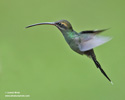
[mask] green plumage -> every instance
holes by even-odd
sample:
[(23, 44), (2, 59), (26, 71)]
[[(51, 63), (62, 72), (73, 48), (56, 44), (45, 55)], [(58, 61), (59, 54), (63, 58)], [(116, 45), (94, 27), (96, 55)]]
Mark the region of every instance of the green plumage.
[(98, 36), (96, 35), (106, 30), (108, 29), (100, 30), (95, 30), (83, 31), (79, 33), (78, 33), (75, 31), (73, 29), (70, 23), (66, 20), (59, 20), (61, 21), (53, 22), (48, 22), (35, 24), (25, 27), (27, 28), (38, 25), (53, 25), (57, 27), (62, 33), (66, 41), (72, 50), (82, 55), (84, 54), (91, 58), (92, 58), (92, 59), (97, 67), (97, 68), (101, 69), (100, 70), (107, 79), (111, 82), (111, 81), (104, 71), (101, 67), (101, 66), (97, 60), (93, 49), (94, 48), (103, 44), (109, 41), (110, 40), (112, 39), (108, 37)]

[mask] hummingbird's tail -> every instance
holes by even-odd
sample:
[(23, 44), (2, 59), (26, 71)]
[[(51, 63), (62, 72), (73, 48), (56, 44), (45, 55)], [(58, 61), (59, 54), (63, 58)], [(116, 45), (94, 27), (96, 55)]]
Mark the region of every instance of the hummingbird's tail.
[(101, 66), (99, 62), (98, 62), (94, 53), (94, 52), (93, 48), (92, 50), (86, 51), (85, 54), (90, 57), (91, 57), (95, 64), (97, 68), (101, 69), (100, 70), (107, 79), (112, 83), (112, 82), (105, 72), (104, 71)]

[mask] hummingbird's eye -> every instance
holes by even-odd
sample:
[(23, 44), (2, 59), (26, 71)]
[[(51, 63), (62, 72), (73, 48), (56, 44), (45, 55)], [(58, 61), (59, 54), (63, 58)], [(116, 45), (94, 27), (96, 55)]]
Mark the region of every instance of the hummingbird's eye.
[(57, 25), (61, 28), (65, 29), (66, 28), (64, 24), (60, 23), (57, 23)]
[(61, 23), (57, 23), (57, 25), (62, 26), (62, 24)]

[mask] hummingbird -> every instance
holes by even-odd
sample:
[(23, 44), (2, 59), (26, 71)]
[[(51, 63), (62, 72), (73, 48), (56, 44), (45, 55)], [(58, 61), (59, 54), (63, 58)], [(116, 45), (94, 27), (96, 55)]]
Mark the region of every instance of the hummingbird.
[(108, 76), (107, 75), (102, 68), (100, 64), (97, 60), (96, 56), (93, 49), (94, 48), (103, 44), (109, 41), (110, 40), (112, 39), (109, 37), (101, 36), (97, 35), (100, 34), (100, 33), (105, 31), (108, 29), (96, 30), (90, 30), (82, 31), (78, 33), (75, 31), (74, 31), (72, 26), (69, 21), (65, 20), (58, 20), (60, 21), (52, 22), (46, 22), (34, 24), (28, 26), (25, 28), (29, 28), (34, 26), (43, 25), (51, 25), (55, 26), (60, 30), (64, 37), (64, 38), (68, 44), (71, 49), (81, 55), (85, 55), (92, 59), (94, 62), (97, 68), (99, 68), (103, 75), (112, 83), (112, 82)]

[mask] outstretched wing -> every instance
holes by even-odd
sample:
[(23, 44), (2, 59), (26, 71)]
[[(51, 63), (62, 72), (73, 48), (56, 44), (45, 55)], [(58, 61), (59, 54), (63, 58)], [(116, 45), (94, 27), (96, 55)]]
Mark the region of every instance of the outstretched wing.
[(88, 30), (80, 32), (79, 34), (98, 34), (105, 31), (109, 29), (108, 27), (108, 29), (96, 30)]
[(84, 39), (84, 37), (81, 38), (81, 44), (80, 42), (79, 47), (80, 51), (87, 51), (101, 45), (107, 42), (113, 38), (109, 37), (99, 36), (94, 36), (92, 35), (91, 37), (91, 35), (87, 38), (89, 39)]
[(79, 49), (82, 51), (86, 51), (92, 49), (105, 43), (109, 41), (110, 39), (111, 41), (111, 37), (98, 36), (96, 35), (107, 30), (109, 29), (103, 29), (101, 30), (89, 30), (80, 32), (79, 34), (81, 41), (81, 43), (79, 45)]

